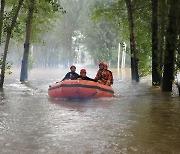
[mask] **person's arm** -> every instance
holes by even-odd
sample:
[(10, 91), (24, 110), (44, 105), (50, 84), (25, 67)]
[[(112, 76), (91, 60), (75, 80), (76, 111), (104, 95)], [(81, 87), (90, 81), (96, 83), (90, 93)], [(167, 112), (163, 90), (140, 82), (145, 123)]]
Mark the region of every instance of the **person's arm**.
[(64, 81), (65, 79), (69, 79), (69, 73), (70, 75), (69, 71), (61, 81)]
[(76, 73), (75, 75), (75, 79), (79, 78), (80, 75)]
[(86, 76), (86, 80), (97, 82), (97, 80), (87, 77)]

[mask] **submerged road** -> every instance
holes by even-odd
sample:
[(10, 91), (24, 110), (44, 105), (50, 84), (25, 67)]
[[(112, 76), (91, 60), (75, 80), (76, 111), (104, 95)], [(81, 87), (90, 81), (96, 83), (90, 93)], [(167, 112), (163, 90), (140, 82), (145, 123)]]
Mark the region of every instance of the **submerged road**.
[[(90, 100), (57, 100), (49, 99), (47, 93), (48, 85), (62, 78), (66, 70), (56, 70), (51, 69), (47, 70), (33, 70), (30, 74), (29, 78), (30, 82), (25, 85), (20, 83), (17, 74), (7, 77), (5, 82), (4, 89), (0, 94), (0, 154), (39, 154), (43, 153), (48, 154), (98, 154), (141, 153), (171, 153), (176, 154), (180, 153), (180, 100), (175, 93), (172, 95), (168, 93), (162, 93), (159, 88), (152, 88), (149, 80), (142, 80), (140, 84), (132, 84), (129, 76), (128, 71), (122, 72), (119, 76), (115, 76), (114, 88), (116, 97), (114, 98)], [(92, 78), (97, 69), (90, 69), (88, 75)]]

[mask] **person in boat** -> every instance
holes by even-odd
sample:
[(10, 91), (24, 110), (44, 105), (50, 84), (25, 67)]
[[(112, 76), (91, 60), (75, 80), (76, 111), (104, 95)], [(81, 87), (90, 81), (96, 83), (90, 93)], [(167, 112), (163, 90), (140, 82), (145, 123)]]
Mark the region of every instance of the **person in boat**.
[(85, 80), (92, 81), (96, 82), (97, 81), (93, 79), (86, 76), (86, 69), (81, 69), (80, 71), (80, 75), (76, 78), (80, 80)]
[(113, 83), (113, 75), (111, 71), (109, 69), (108, 71), (108, 66), (105, 62), (104, 64), (104, 68), (102, 74), (102, 79), (99, 81), (98, 82), (105, 85), (111, 86)]
[(99, 69), (96, 75), (95, 80), (97, 81), (101, 81), (102, 79), (102, 73), (104, 69), (104, 64), (105, 63), (101, 62), (99, 64)]
[(73, 64), (70, 68), (71, 71), (67, 73), (63, 79), (62, 80), (62, 81), (66, 80), (70, 80), (68, 79), (73, 80), (78, 79), (76, 78), (80, 75), (75, 72), (76, 70), (76, 68)]

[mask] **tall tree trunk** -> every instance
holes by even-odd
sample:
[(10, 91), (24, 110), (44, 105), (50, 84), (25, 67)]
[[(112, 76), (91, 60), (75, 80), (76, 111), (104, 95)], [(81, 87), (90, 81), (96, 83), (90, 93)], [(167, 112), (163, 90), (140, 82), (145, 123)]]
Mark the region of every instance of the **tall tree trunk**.
[(30, 43), (31, 33), (32, 25), (33, 15), (35, 3), (36, 0), (30, 0), (29, 9), (27, 18), (26, 27), (26, 37), (24, 45), (24, 50), (22, 62), (21, 68), (20, 81), (27, 81), (28, 79), (28, 61), (29, 53)]
[[(177, 33), (178, 38), (177, 42), (177, 46), (176, 59), (176, 66), (177, 68), (175, 73), (177, 78), (177, 71), (179, 71), (180, 69), (180, 26), (178, 26)], [(180, 9), (179, 7), (178, 18), (177, 25), (180, 25)], [(178, 80), (177, 79), (178, 84), (177, 82), (177, 86), (179, 93), (179, 97), (180, 95), (180, 81)], [(179, 0), (179, 4), (180, 6), (180, 2)]]
[(0, 13), (0, 46), (2, 42), (2, 34), (3, 28), (2, 30), (3, 26), (4, 12), (5, 4), (5, 0), (1, 0), (1, 4)]
[(160, 67), (159, 62), (158, 45), (158, 17), (158, 0), (152, 0), (152, 85), (159, 86), (160, 86), (161, 80), (161, 76), (159, 70)]
[(0, 77), (1, 75), (0, 82), (0, 88), (3, 88), (4, 80), (5, 73), (6, 59), (9, 45), (10, 39), (12, 32), (12, 31), (15, 26), (16, 21), (19, 13), (19, 11), (24, 1), (25, 0), (19, 0), (19, 2), (14, 16), (11, 23), (11, 26), (8, 28), (7, 33), (5, 45), (3, 57), (2, 62), (1, 70), (1, 74)]
[(131, 72), (132, 80), (136, 80), (134, 81), (139, 82), (138, 66), (138, 60), (137, 53), (136, 44), (134, 30), (134, 24), (133, 13), (132, 9), (131, 0), (125, 0), (127, 8), (128, 14), (129, 29), (130, 31), (130, 40), (131, 56)]
[[(179, 57), (180, 59), (180, 26), (178, 26), (177, 32), (178, 38), (178, 42), (177, 45), (178, 43), (177, 48), (177, 57)], [(180, 25), (180, 11), (179, 9), (178, 18), (177, 25), (179, 25)], [(179, 64), (179, 68), (180, 70), (180, 66)], [(177, 62), (180, 63), (180, 61)], [(180, 2), (179, 3), (180, 5)]]
[(166, 51), (165, 56), (164, 69), (163, 76), (162, 91), (172, 92), (172, 83), (174, 79), (174, 69), (175, 53), (177, 42), (177, 21), (179, 5), (179, 0), (171, 0), (170, 3), (170, 7), (168, 19), (168, 24), (166, 38)]
[(161, 83), (162, 81), (162, 73), (164, 61), (165, 45), (165, 38), (167, 23), (168, 10), (169, 10), (167, 3), (167, 0), (160, 0), (159, 3), (159, 63), (160, 67), (159, 65), (160, 68), (159, 69), (161, 77)]

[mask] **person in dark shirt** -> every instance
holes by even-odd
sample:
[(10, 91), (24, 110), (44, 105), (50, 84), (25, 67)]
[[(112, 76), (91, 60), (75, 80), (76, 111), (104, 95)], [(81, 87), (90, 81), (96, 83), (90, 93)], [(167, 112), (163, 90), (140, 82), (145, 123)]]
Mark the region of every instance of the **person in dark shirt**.
[(78, 78), (79, 74), (76, 73), (75, 70), (76, 72), (76, 68), (73, 64), (70, 68), (71, 72), (68, 72), (62, 80), (62, 81), (67, 80), (74, 80)]
[(85, 69), (81, 69), (80, 72), (80, 74), (77, 79), (84, 80), (92, 81), (96, 82), (97, 81), (93, 79), (86, 76), (86, 70)]

